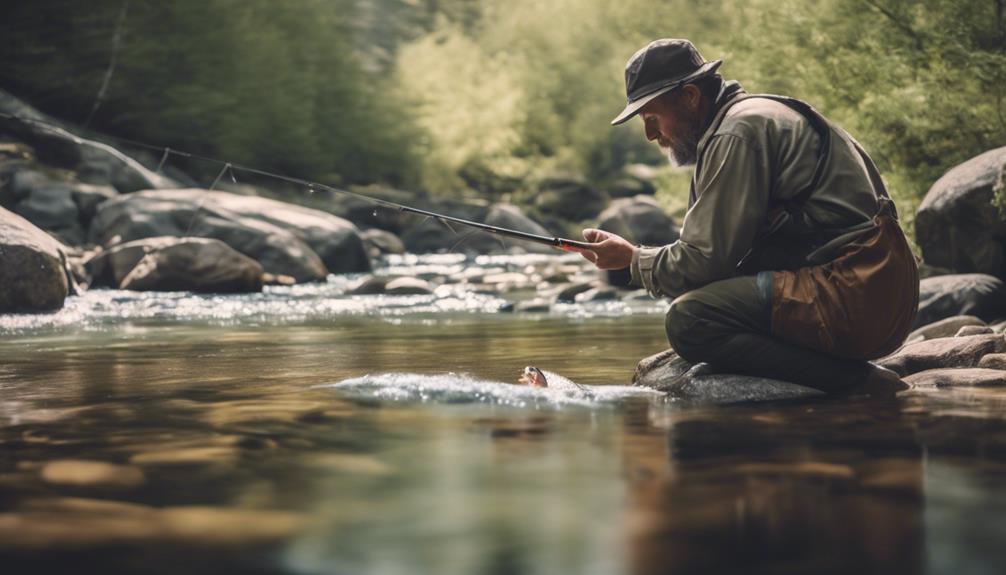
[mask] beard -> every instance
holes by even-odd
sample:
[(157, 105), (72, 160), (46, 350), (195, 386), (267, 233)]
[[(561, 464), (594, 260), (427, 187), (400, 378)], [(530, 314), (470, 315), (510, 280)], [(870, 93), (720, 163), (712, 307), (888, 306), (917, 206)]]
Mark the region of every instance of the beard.
[(659, 139), (657, 144), (672, 166), (676, 167), (693, 166), (697, 161), (697, 148), (702, 136), (702, 127), (696, 117), (690, 114), (686, 115), (682, 114), (676, 120), (675, 124), (681, 128), (675, 138)]

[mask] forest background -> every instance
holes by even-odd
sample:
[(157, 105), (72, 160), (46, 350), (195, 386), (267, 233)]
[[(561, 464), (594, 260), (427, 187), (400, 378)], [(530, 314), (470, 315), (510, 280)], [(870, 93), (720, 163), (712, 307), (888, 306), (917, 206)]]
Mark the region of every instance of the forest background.
[(166, 3), (141, 0), (33, 0), (10, 5), (0, 27), (0, 86), (59, 118), (100, 132), (158, 144), (337, 185), (378, 183), (435, 196), (475, 195), (495, 200), (529, 188), (537, 180), (557, 173), (579, 175), (601, 189), (618, 178), (628, 164), (658, 165), (658, 197), (671, 212), (682, 212), (687, 196), (688, 172), (669, 168), (635, 121), (618, 128), (608, 124), (624, 103), (623, 70), (627, 57), (655, 37), (691, 38), (707, 59), (723, 59), (722, 75), (740, 81), (748, 91), (785, 94), (807, 100), (858, 138), (876, 159), (904, 215), (910, 217), (927, 189), (946, 169), (990, 148), (1006, 145), (1006, 0), (376, 0), (174, 0)]

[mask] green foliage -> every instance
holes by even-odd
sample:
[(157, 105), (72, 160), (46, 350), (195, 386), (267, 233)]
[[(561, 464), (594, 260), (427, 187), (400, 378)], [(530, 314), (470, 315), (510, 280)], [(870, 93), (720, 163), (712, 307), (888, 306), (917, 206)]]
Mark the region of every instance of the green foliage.
[[(397, 88), (384, 77), (363, 67), (369, 53), (356, 50), (354, 34), (362, 32), (352, 0), (300, 0), (291, 3), (262, 0), (178, 0), (170, 2), (131, 2), (111, 83), (92, 125), (99, 130), (298, 175), (355, 182), (380, 180), (411, 184), (415, 161), (410, 146), (416, 135), (397, 94)], [(111, 39), (121, 1), (105, 0), (83, 4), (59, 0), (20, 3), (0, 26), (0, 34), (10, 40), (0, 61), (2, 83), (63, 119), (80, 121), (87, 116), (111, 56)]]
[[(551, 173), (578, 172), (602, 187), (630, 163), (663, 164), (663, 159), (644, 138), (638, 121), (613, 129), (608, 123), (624, 103), (622, 69), (634, 51), (656, 37), (691, 38), (707, 58), (724, 58), (723, 76), (740, 80), (749, 91), (783, 93), (808, 100), (855, 135), (876, 158), (904, 215), (909, 216), (929, 185), (948, 168), (983, 151), (1006, 144), (1006, 0), (481, 0), (183, 0), (150, 3), (132, 0), (115, 73), (93, 124), (98, 129), (328, 181), (387, 182), (450, 195), (471, 187), (492, 195), (527, 187), (527, 182)], [(0, 83), (49, 111), (70, 121), (87, 118), (109, 61), (112, 35), (122, 0), (15, 2), (0, 23)], [(687, 199), (682, 172), (666, 172), (661, 200), (677, 210)]]

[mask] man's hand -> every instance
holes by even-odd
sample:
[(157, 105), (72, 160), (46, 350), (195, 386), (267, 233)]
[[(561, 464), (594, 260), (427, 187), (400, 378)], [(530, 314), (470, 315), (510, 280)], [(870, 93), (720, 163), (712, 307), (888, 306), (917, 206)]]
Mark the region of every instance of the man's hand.
[(636, 248), (625, 239), (617, 235), (597, 229), (589, 228), (583, 230), (584, 239), (591, 244), (589, 251), (582, 251), (581, 255), (596, 265), (599, 269), (606, 270), (622, 269), (630, 266), (634, 252)]

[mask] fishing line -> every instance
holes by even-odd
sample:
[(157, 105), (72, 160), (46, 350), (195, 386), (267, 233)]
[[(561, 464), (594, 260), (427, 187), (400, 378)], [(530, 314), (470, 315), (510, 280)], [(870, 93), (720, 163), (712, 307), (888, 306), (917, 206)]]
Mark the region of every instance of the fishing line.
[[(585, 242), (515, 230), (464, 219), (377, 198), (301, 178), (272, 172), (254, 167), (222, 160), (189, 152), (184, 152), (164, 146), (158, 146), (122, 137), (102, 135), (102, 137), (140, 148), (162, 152), (162, 159), (166, 162), (168, 155), (175, 155), (205, 162), (223, 165), (223, 169), (214, 181), (211, 189), (218, 183), (220, 179), (229, 169), (232, 177), (235, 170), (292, 183), (305, 188), (312, 194), (318, 189), (355, 198), (385, 208), (425, 216), (424, 222), (431, 218), (435, 218), (454, 232), (458, 233), (446, 222), (451, 222), (490, 233), (547, 245), (565, 251), (580, 252), (590, 250), (592, 246)], [(84, 140), (58, 125), (46, 121), (0, 112), (0, 118), (43, 126), (81, 145), (90, 145), (103, 149), (115, 150), (106, 144)], [(163, 168), (163, 162), (159, 167)]]

